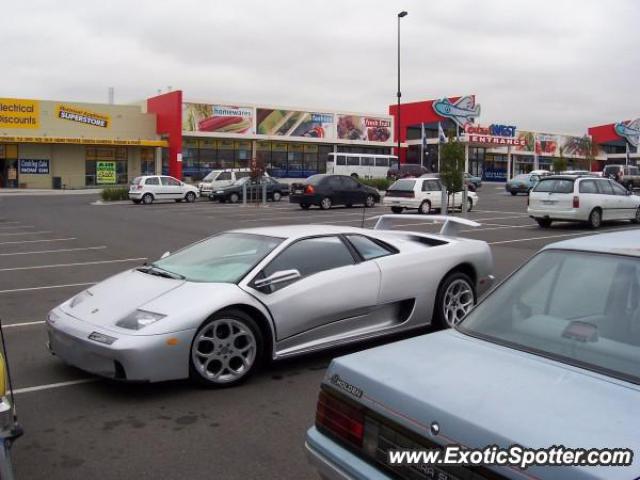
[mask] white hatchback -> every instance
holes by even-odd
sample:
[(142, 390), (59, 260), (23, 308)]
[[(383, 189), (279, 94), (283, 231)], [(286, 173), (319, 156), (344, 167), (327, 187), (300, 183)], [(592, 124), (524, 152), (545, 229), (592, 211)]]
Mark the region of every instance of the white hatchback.
[[(428, 214), (435, 210), (441, 210), (442, 204), (442, 184), (438, 178), (428, 177), (422, 177), (418, 178), (406, 178), (398, 180), (390, 186), (385, 195), (383, 201), (383, 206), (390, 207), (393, 213), (400, 213), (406, 209), (416, 209), (423, 214)], [(467, 197), (467, 210), (470, 211), (474, 208), (478, 201), (478, 195), (474, 192), (468, 192)], [(449, 202), (449, 206), (455, 208), (462, 208), (463, 192), (458, 192), (453, 195), (453, 206), (450, 198)]]
[(640, 223), (640, 197), (632, 194), (616, 182), (606, 178), (600, 178), (592, 176), (550, 176), (542, 179), (534, 188), (529, 195), (527, 213), (543, 228), (549, 227), (553, 221), (569, 221), (586, 222), (593, 228), (599, 228), (603, 221), (618, 220), (630, 220), (636, 223)]
[(243, 178), (251, 176), (251, 170), (247, 168), (245, 169), (213, 170), (206, 175), (198, 184), (198, 188), (201, 194), (205, 196), (220, 189), (227, 187), (233, 184), (237, 181)]
[(156, 200), (174, 200), (177, 202), (184, 200), (189, 203), (194, 202), (200, 195), (199, 191), (195, 186), (189, 185), (173, 177), (167, 176), (155, 176), (144, 176), (136, 177), (132, 182), (129, 191), (129, 198), (135, 203), (151, 204)]

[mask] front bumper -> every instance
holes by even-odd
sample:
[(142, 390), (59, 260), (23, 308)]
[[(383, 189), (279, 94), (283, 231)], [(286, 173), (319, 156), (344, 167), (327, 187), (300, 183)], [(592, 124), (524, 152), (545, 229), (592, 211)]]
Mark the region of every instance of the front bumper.
[(309, 462), (318, 472), (323, 479), (338, 480), (364, 480), (368, 479), (379, 480), (390, 480), (390, 478), (375, 467), (371, 465), (319, 432), (314, 426), (307, 431), (306, 437), (305, 448)]
[[(51, 352), (66, 363), (93, 374), (113, 379), (135, 381), (148, 381), (152, 382), (187, 378), (189, 374), (189, 354), (191, 342), (195, 333), (195, 329), (158, 335), (128, 335), (119, 333), (93, 325), (66, 314), (59, 307), (53, 310), (55, 321), (47, 320), (48, 345)], [(95, 341), (88, 338), (93, 331), (117, 339), (110, 345)]]

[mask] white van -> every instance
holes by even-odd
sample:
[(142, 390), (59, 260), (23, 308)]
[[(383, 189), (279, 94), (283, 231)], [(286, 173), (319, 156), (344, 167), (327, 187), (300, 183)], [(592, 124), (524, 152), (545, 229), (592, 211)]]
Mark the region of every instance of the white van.
[(242, 169), (227, 169), (213, 170), (203, 178), (201, 182), (198, 183), (198, 188), (202, 196), (206, 196), (213, 191), (229, 186), (239, 179), (250, 176), (251, 172), (247, 167)]

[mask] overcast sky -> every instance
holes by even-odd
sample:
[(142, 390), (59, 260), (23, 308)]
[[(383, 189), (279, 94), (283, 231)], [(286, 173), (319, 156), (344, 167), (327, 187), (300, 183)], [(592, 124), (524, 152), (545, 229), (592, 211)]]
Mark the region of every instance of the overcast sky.
[(106, 102), (108, 87), (115, 86), (116, 103), (132, 102), (156, 94), (159, 89), (182, 89), (187, 99), (218, 100), (384, 113), (396, 99), (396, 13), (406, 9), (410, 14), (402, 20), (402, 100), (413, 101), (473, 93), (482, 107), (480, 123), (507, 123), (526, 129), (582, 134), (588, 126), (632, 118), (640, 114), (637, 90), (640, 79), (640, 2), (635, 0), (538, 0), (529, 2), (502, 0), (331, 0), (311, 1), (289, 0), (159, 0), (55, 1), (5, 0), (0, 38), (2, 49), (0, 96)]

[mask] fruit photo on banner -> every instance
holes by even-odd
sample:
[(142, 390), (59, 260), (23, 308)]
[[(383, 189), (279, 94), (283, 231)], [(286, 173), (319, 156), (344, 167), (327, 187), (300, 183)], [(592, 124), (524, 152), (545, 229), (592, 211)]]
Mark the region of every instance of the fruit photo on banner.
[(194, 103), (183, 103), (183, 131), (228, 133), (245, 134), (251, 133), (253, 121), (253, 109), (245, 107), (222, 105), (217, 105)]
[(391, 136), (391, 120), (386, 118), (370, 117), (351, 115), (338, 115), (337, 134), (339, 139), (354, 140), (362, 140), (378, 142), (387, 142)]
[(257, 133), (265, 135), (295, 137), (316, 138), (330, 138), (332, 135), (334, 119), (333, 114), (329, 113), (310, 112), (275, 109), (257, 108)]

